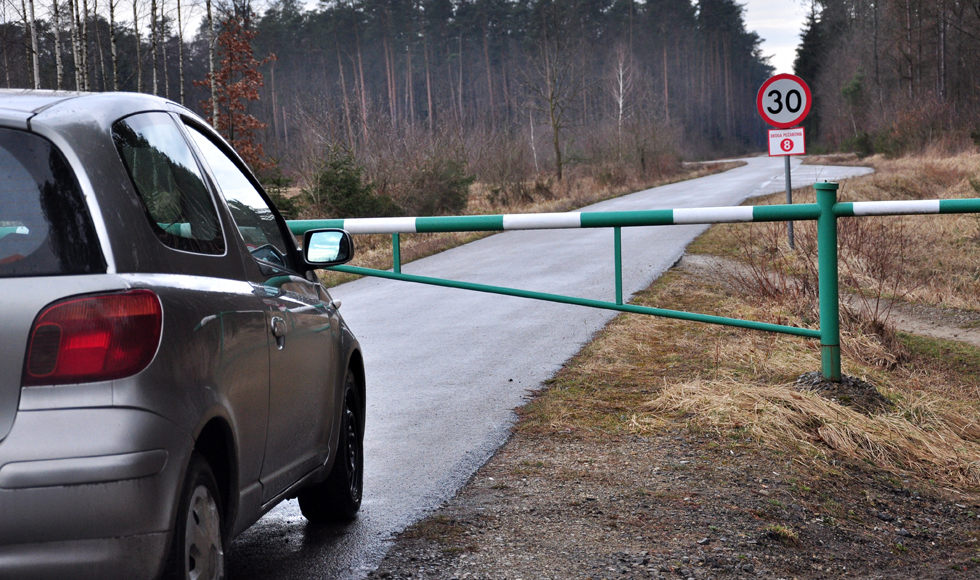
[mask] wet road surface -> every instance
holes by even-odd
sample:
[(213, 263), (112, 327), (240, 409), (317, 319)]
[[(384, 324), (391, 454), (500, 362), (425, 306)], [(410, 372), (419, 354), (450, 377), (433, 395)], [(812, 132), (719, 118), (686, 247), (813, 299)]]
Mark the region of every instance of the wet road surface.
[[(366, 423), (364, 500), (359, 520), (347, 527), (309, 527), (294, 499), (278, 506), (231, 544), (228, 557), (229, 580), (344, 579), (364, 577), (382, 558), (394, 536), (450, 498), (505, 440), (517, 407), (617, 313), (608, 311), (394, 281), (366, 278), (331, 289), (333, 297), (343, 302), (342, 313), (362, 345), (365, 357), (368, 407)], [(613, 232), (609, 228), (506, 232), (404, 266), (402, 272), (614, 301)], [(749, 197), (785, 190), (782, 158), (748, 158), (748, 165), (719, 174), (652, 189), (596, 204), (580, 211), (636, 210), (737, 205)], [(624, 298), (646, 287), (682, 256), (684, 249), (707, 225), (622, 228)], [(866, 173), (870, 169), (802, 165), (794, 159), (792, 175), (794, 186)]]

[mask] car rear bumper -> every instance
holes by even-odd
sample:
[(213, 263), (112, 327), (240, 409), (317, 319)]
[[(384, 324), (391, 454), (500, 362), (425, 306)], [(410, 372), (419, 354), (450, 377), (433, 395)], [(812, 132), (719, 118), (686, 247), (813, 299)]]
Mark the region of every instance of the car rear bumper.
[(20, 580), (51, 579), (96, 580), (132, 578), (156, 578), (161, 574), (167, 548), (167, 533), (160, 532), (133, 536), (25, 544), (0, 546), (0, 578), (16, 578)]
[(192, 444), (189, 436), (174, 424), (153, 413), (137, 409), (104, 407), (19, 411), (10, 433), (0, 444), (0, 578), (67, 578), (86, 577), (119, 578), (155, 577), (162, 565), (183, 475)]

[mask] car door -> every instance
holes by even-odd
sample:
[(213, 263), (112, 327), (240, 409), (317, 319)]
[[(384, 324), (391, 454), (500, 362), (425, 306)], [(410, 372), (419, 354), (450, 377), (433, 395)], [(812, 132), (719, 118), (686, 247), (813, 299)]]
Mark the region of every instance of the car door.
[[(126, 117), (113, 124), (113, 141), (132, 183), (134, 201), (141, 207), (126, 239), (140, 246), (138, 268), (126, 277), (135, 285), (151, 287), (161, 300), (165, 317), (161, 351), (165, 360), (182, 361), (171, 369), (157, 373), (168, 389), (128, 389), (121, 383), (114, 389), (114, 404), (160, 409), (163, 414), (178, 421), (187, 419), (170, 400), (174, 389), (184, 389), (187, 400), (210, 406), (209, 397), (224, 401), (233, 424), (238, 449), (239, 487), (248, 496), (260, 496), (259, 478), (267, 435), (270, 335), (264, 302), (245, 279), (240, 250), (232, 244), (236, 238), (207, 183), (207, 179), (175, 117), (163, 112), (144, 112)], [(201, 417), (192, 417), (188, 428), (194, 429)]]
[(327, 445), (333, 417), (339, 347), (339, 319), (335, 306), (321, 300), (317, 282), (304, 278), (293, 261), (298, 257), (295, 243), (281, 219), (239, 164), (237, 159), (203, 129), (188, 124), (189, 133), (210, 169), (228, 205), (242, 238), (251, 255), (245, 266), (250, 281), (263, 296), (267, 309), (267, 322), (275, 338), (270, 344), (270, 377), (268, 433), (261, 477), (264, 501), (271, 500), (291, 484), (327, 459)]

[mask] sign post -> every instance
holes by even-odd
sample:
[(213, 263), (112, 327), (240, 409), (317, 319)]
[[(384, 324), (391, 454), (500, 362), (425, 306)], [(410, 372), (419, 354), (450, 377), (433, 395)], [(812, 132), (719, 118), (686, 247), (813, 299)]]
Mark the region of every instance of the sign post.
[[(804, 128), (796, 127), (807, 115), (811, 107), (812, 97), (809, 87), (800, 77), (788, 74), (781, 74), (770, 78), (762, 85), (757, 96), (757, 108), (764, 121), (778, 130), (769, 130), (769, 156), (785, 156), (784, 167), (787, 203), (792, 204), (791, 164), (789, 156), (805, 154)], [(793, 224), (791, 220), (788, 224), (788, 242), (791, 249), (795, 249)]]

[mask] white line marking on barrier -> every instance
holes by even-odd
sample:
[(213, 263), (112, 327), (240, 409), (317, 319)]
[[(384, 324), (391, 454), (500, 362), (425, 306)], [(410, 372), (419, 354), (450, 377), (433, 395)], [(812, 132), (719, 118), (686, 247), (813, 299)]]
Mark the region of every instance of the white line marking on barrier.
[(939, 200), (915, 200), (911, 201), (891, 201), (869, 202), (853, 202), (854, 216), (881, 215), (922, 214), (939, 213), (940, 209), (940, 204)]
[(753, 221), (753, 207), (748, 206), (744, 207), (724, 207), (702, 208), (685, 208), (673, 210), (673, 224), (712, 223), (737, 222), (749, 222)]
[(570, 213), (552, 213), (530, 214), (508, 214), (503, 216), (503, 230), (540, 229), (581, 228), (581, 213), (577, 212)]
[(344, 229), (353, 234), (367, 234), (374, 233), (381, 234), (404, 233), (416, 233), (416, 217), (404, 217), (402, 218), (353, 218), (344, 220)]

